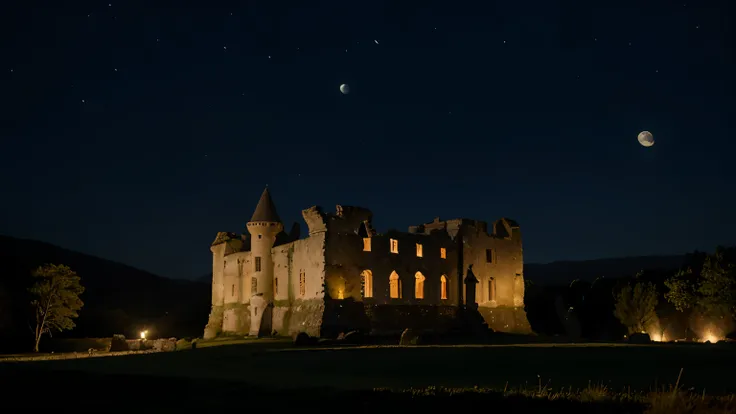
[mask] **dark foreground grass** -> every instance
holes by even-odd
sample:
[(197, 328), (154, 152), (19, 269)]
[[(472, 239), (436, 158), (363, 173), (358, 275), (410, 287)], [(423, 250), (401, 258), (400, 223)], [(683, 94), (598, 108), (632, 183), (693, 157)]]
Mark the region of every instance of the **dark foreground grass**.
[(289, 343), (258, 342), (253, 343), (156, 354), (31, 363), (50, 370), (76, 370), (101, 374), (121, 374), (137, 376), (185, 377), (195, 379), (243, 381), (268, 387), (283, 387), (292, 388), (319, 387), (349, 390), (381, 388), (397, 389), (437, 387), (503, 389), (508, 384), (532, 388), (538, 386), (539, 380), (556, 390), (570, 387), (574, 390), (586, 388), (589, 383), (600, 384), (618, 392), (628, 390), (647, 391), (660, 388), (661, 384), (674, 384), (681, 368), (685, 370), (679, 384), (684, 388), (713, 395), (736, 393), (736, 381), (731, 367), (736, 366), (736, 353), (734, 347), (720, 347), (716, 345), (684, 346), (653, 345), (649, 346), (611, 346), (589, 345), (561, 346), (423, 347), (377, 347), (330, 349), (320, 348), (311, 349), (296, 348)]
[(286, 389), (274, 387), (254, 387), (238, 381), (122, 375), (106, 375), (75, 371), (51, 371), (27, 364), (13, 364), (4, 368), (0, 377), (0, 392), (5, 406), (26, 406), (36, 408), (72, 409), (76, 412), (99, 412), (103, 410), (134, 410), (138, 412), (170, 412), (181, 410), (211, 410), (227, 409), (276, 411), (286, 409), (313, 410), (347, 410), (352, 413), (371, 412), (401, 412), (423, 410), (434, 412), (482, 409), (486, 411), (501, 413), (534, 412), (573, 414), (577, 413), (720, 414), (736, 412), (736, 405), (733, 396), (713, 397), (679, 391), (652, 393), (615, 393), (602, 386), (592, 385), (582, 390), (569, 390), (554, 391), (540, 386), (536, 389), (508, 387), (504, 390), (481, 388), (455, 388), (433, 387), (399, 390), (339, 390), (323, 388)]
[[(0, 363), (0, 394), (6, 403), (25, 402), (33, 395), (33, 407), (74, 407), (85, 412), (105, 408), (132, 408), (144, 412), (188, 408), (276, 409), (291, 408), (315, 410), (348, 409), (352, 412), (426, 410), (486, 409), (494, 412), (597, 413), (691, 413), (695, 414), (736, 413), (732, 392), (736, 392), (732, 368), (736, 363), (734, 347), (706, 346), (604, 346), (597, 344), (467, 347), (409, 347), (297, 348), (284, 341), (254, 341), (249, 343), (156, 354), (106, 357), (44, 362)], [(665, 384), (677, 384), (676, 389), (662, 389)]]

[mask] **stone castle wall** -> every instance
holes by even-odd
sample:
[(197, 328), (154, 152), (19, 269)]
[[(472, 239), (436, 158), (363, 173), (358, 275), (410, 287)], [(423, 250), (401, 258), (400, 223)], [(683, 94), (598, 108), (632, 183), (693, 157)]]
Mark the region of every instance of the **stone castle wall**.
[[(356, 207), (338, 206), (336, 213), (324, 213), (319, 206), (304, 210), (303, 217), (309, 228), (309, 237), (272, 247), (274, 295), (273, 307), (269, 307), (272, 331), (283, 336), (304, 332), (314, 336), (330, 336), (356, 329), (375, 332), (401, 330), (407, 328), (427, 329), (440, 328), (457, 315), (458, 306), (466, 302), (463, 280), (470, 264), (478, 281), (475, 300), (486, 323), (496, 331), (531, 333), (523, 306), (523, 251), (519, 225), (508, 219), (497, 220), (490, 228), (483, 222), (463, 219), (434, 222), (410, 228), (409, 232), (390, 231), (380, 235), (371, 230), (371, 211)], [(248, 334), (251, 318), (251, 251), (244, 251), (249, 241), (219, 234), (223, 242), (213, 246), (213, 305), (204, 338), (210, 338), (222, 334)], [(398, 299), (390, 296), (390, 277), (395, 273), (398, 277), (401, 294)], [(423, 279), (424, 288), (418, 294), (416, 280)], [(371, 292), (367, 292), (365, 277), (370, 277)], [(390, 247), (398, 242), (398, 252)]]

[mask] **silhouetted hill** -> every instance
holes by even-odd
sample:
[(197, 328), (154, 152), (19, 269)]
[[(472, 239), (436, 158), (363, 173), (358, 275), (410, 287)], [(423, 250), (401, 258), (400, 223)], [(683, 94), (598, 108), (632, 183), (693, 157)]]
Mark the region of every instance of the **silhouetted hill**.
[(196, 278), (195, 281), (202, 283), (212, 284), (212, 278), (213, 277), (212, 273), (209, 273), (207, 274)]
[(85, 304), (77, 321), (77, 328), (66, 335), (83, 337), (110, 336), (116, 333), (122, 333), (130, 337), (145, 327), (157, 336), (192, 336), (200, 334), (206, 322), (209, 311), (211, 294), (210, 286), (200, 282), (168, 279), (122, 264), (66, 249), (39, 241), (0, 236), (0, 334), (3, 344), (22, 338), (26, 340), (32, 336), (29, 325), (31, 315), (28, 304), (30, 300), (26, 290), (32, 282), (30, 275), (33, 269), (45, 263), (65, 264), (80, 275), (85, 290), (82, 299)]
[(524, 277), (539, 285), (547, 285), (568, 284), (576, 279), (587, 281), (592, 281), (601, 276), (609, 278), (629, 277), (634, 275), (641, 270), (677, 270), (688, 262), (690, 255), (684, 253), (683, 255), (661, 256), (646, 256), (598, 259), (585, 261), (560, 261), (543, 264), (524, 264)]

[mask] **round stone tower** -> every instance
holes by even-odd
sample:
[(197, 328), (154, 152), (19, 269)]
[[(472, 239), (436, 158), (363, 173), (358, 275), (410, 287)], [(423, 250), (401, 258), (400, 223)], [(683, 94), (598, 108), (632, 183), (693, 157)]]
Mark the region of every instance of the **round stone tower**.
[(274, 268), (271, 250), (274, 244), (277, 234), (283, 230), (283, 226), (277, 212), (267, 187), (262, 194), (251, 220), (247, 224), (247, 229), (251, 236), (251, 263), (252, 277), (250, 281), (243, 281), (251, 284), (251, 293), (250, 304), (251, 320), (250, 335), (271, 335), (271, 313), (274, 297)]

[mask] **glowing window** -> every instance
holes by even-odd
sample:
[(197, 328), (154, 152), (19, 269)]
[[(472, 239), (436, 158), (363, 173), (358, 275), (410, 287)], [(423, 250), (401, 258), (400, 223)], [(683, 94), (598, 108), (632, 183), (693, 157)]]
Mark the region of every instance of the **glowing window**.
[(401, 285), (398, 274), (393, 270), (389, 278), (390, 298), (398, 299), (402, 297)]
[(371, 238), (363, 238), (363, 251), (371, 251)]
[(440, 255), (441, 259), (446, 259), (446, 248), (440, 248)]
[(417, 272), (415, 275), (415, 299), (423, 299), (424, 297), (424, 283), (426, 278), (425, 277), (421, 272)]
[(445, 275), (442, 275), (440, 279), (441, 285), (440, 289), (441, 295), (441, 299), (447, 299), (447, 279)]
[(395, 239), (390, 239), (390, 252), (393, 253), (398, 254), (398, 241)]
[(416, 253), (417, 257), (423, 257), (423, 248), (422, 244), (416, 244)]
[(362, 285), (363, 291), (363, 298), (369, 298), (373, 297), (373, 287), (372, 272), (369, 270), (364, 270), (361, 274)]

